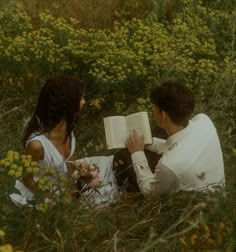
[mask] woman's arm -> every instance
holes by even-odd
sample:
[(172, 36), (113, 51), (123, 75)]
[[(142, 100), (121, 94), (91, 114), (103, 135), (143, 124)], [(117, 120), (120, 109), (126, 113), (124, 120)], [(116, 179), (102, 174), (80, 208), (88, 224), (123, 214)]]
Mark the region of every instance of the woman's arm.
[[(44, 150), (42, 144), (39, 142), (41, 141), (33, 140), (26, 146), (25, 153), (26, 155), (30, 155), (32, 156), (32, 160), (38, 162), (38, 161), (43, 159), (44, 157)], [(34, 193), (36, 192), (35, 183), (34, 178), (33, 180), (33, 175), (29, 175), (23, 178), (23, 183), (28, 189)]]

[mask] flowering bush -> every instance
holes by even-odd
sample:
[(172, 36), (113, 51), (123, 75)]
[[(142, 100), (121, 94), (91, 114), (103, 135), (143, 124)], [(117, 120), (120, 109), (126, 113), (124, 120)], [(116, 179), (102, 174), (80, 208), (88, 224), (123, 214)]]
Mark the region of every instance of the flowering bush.
[[(38, 163), (32, 160), (31, 155), (21, 155), (17, 152), (11, 150), (7, 152), (5, 159), (0, 160), (0, 175), (4, 177), (4, 191), (2, 187), (0, 192), (9, 195), (15, 190), (14, 188), (16, 180), (23, 181), (26, 176), (38, 174), (40, 179), (36, 180), (35, 187), (36, 191), (34, 194), (34, 200), (28, 203), (33, 205), (38, 210), (42, 212), (46, 212), (50, 206), (54, 205), (58, 202), (67, 202), (71, 200), (75, 193), (86, 191), (88, 189), (100, 187), (102, 183), (99, 177), (99, 169), (95, 164), (91, 164), (77, 160), (73, 164), (73, 168), (74, 170), (71, 178), (64, 175), (60, 175), (55, 168), (51, 167), (38, 168)], [(72, 187), (75, 180), (77, 183), (77, 188)]]
[(10, 150), (4, 159), (0, 160), (0, 175), (4, 177), (4, 184), (0, 192), (9, 195), (16, 189), (14, 188), (16, 180), (23, 181), (26, 176), (31, 175), (40, 174), (40, 178), (36, 181), (35, 186), (36, 191), (34, 195), (34, 201), (29, 203), (35, 205), (36, 209), (44, 212), (49, 208), (49, 204), (53, 204), (57, 201), (65, 199), (68, 195), (66, 191), (69, 187), (70, 181), (65, 175), (59, 175), (54, 167), (44, 167), (41, 171), (38, 167), (38, 163), (32, 160), (31, 155), (21, 155), (17, 152)]
[[(142, 94), (157, 82), (171, 78), (177, 78), (186, 80), (189, 86), (199, 89), (203, 85), (208, 85), (226, 73), (226, 68), (234, 69), (234, 54), (223, 55), (219, 49), (219, 45), (215, 39), (215, 31), (211, 22), (216, 22), (218, 26), (232, 23), (232, 14), (226, 11), (222, 13), (214, 9), (208, 10), (200, 0), (195, 4), (189, 0), (182, 0), (180, 5), (183, 11), (177, 11), (171, 23), (156, 22), (151, 19), (133, 19), (129, 21), (115, 23), (113, 29), (84, 29), (79, 27), (79, 21), (74, 19), (67, 19), (54, 17), (48, 12), (40, 13), (37, 26), (33, 30), (30, 21), (25, 12), (20, 12), (23, 7), (19, 2), (14, 6), (18, 10), (14, 16), (19, 21), (11, 25), (17, 32), (5, 33), (0, 37), (0, 61), (5, 75), (6, 70), (12, 76), (19, 76), (26, 75), (36, 79), (38, 75), (34, 76), (35, 71), (39, 71), (40, 75), (46, 76), (59, 71), (80, 75), (89, 80), (90, 89), (96, 90), (98, 96), (109, 96), (110, 92), (118, 89)], [(221, 56), (230, 58), (224, 64), (222, 69)], [(11, 1), (9, 8), (13, 8), (15, 1)], [(6, 16), (2, 10), (2, 19)], [(7, 24), (11, 24), (11, 19)], [(22, 21), (24, 24), (21, 29)]]
[(0, 174), (5, 176), (9, 178), (6, 181), (9, 183), (5, 183), (5, 190), (12, 190), (15, 184), (15, 180), (18, 179), (18, 180), (22, 180), (24, 176), (29, 175), (33, 175), (39, 172), (39, 168), (37, 167), (38, 163), (31, 160), (31, 156), (27, 155), (19, 155), (19, 153), (14, 151), (10, 150), (4, 159), (0, 160)]

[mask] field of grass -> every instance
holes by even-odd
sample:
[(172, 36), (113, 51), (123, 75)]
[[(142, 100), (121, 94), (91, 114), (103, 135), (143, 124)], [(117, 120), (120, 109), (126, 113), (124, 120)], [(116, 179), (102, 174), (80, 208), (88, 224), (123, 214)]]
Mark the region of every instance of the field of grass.
[[(146, 0), (113, 1), (105, 0), (100, 1), (88, 0), (75, 1), (55, 0), (51, 1), (27, 0), (12, 0), (0, 2), (0, 88), (0, 159), (4, 157), (8, 150), (23, 151), (22, 140), (24, 129), (34, 108), (39, 90), (47, 76), (61, 70), (69, 62), (66, 73), (82, 76), (88, 81), (86, 96), (87, 103), (80, 120), (78, 130), (77, 157), (114, 154), (106, 149), (102, 117), (114, 114), (125, 114), (144, 109), (150, 111), (148, 95), (151, 86), (167, 78), (177, 78), (186, 80), (195, 93), (197, 104), (196, 112), (205, 112), (213, 119), (218, 131), (224, 155), (226, 179), (225, 190), (214, 193), (210, 192), (203, 194), (181, 192), (170, 197), (148, 201), (138, 194), (122, 194), (115, 203), (108, 207), (99, 208), (89, 205), (81, 199), (73, 201), (63, 200), (45, 212), (41, 212), (29, 207), (16, 207), (10, 200), (8, 195), (14, 181), (0, 169), (0, 252), (11, 251), (115, 251), (166, 251), (189, 251), (233, 252), (236, 248), (236, 105), (235, 50), (236, 25), (234, 1)], [(117, 82), (113, 81), (120, 75), (109, 72), (109, 68), (117, 65), (127, 64), (131, 69), (131, 74), (121, 70), (125, 77)], [(62, 54), (60, 63), (41, 58), (27, 60), (31, 52), (36, 58), (38, 52), (45, 49), (48, 54), (56, 56)], [(67, 19), (72, 17), (81, 23), (72, 26), (77, 35), (73, 36), (69, 23), (56, 19), (60, 17)], [(98, 64), (99, 57), (104, 57), (104, 51), (108, 54), (107, 59), (110, 65), (106, 68)], [(39, 15), (43, 10), (56, 18), (40, 21)], [(42, 27), (48, 29), (40, 31), (33, 48), (31, 36)], [(57, 24), (63, 25), (62, 37), (56, 29)], [(153, 50), (156, 42), (158, 50), (169, 50), (167, 54)], [(114, 21), (125, 22), (124, 26), (115, 26)], [(154, 63), (148, 57), (153, 55), (157, 58)], [(90, 49), (83, 46), (90, 39)], [(137, 64), (137, 70), (128, 65), (130, 60), (132, 65)], [(156, 29), (160, 29), (161, 33), (150, 34)], [(81, 38), (79, 45), (75, 43), (82, 35), (86, 41)], [(69, 48), (69, 42), (74, 43), (75, 48)], [(180, 48), (173, 57), (172, 53), (176, 48)], [(126, 28), (134, 35), (126, 34)], [(48, 35), (55, 44), (50, 44)], [(142, 23), (131, 18), (141, 19)], [(64, 49), (59, 51), (57, 44)], [(100, 71), (96, 76), (95, 68)], [(161, 37), (155, 41), (157, 34)], [(109, 76), (111, 84), (106, 81)], [(204, 27), (196, 26), (203, 23)], [(68, 35), (73, 37), (68, 41)], [(122, 60), (116, 55), (122, 55)], [(98, 74), (105, 72), (102, 77)], [(153, 48), (147, 46), (151, 43)], [(119, 53), (113, 55), (112, 51)]]

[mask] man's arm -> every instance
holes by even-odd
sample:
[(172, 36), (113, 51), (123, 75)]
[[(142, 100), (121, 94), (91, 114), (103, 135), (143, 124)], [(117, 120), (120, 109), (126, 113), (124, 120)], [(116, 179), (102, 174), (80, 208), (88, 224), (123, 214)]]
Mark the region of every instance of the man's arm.
[(159, 154), (163, 152), (163, 148), (166, 142), (166, 140), (154, 137), (152, 138), (153, 142), (153, 143), (149, 145), (145, 145), (144, 149), (145, 148), (147, 150), (158, 153)]
[(131, 156), (134, 168), (137, 178), (137, 182), (139, 186), (141, 193), (146, 197), (153, 197), (162, 196), (176, 190), (178, 186), (178, 180), (175, 174), (168, 168), (163, 165), (159, 162), (155, 169), (154, 173), (152, 173), (149, 166), (145, 155), (143, 151), (134, 152)]
[(147, 158), (144, 153), (144, 136), (138, 136), (135, 130), (128, 138), (126, 144), (131, 155), (132, 161), (137, 178), (137, 182), (139, 186), (140, 190), (144, 196), (148, 197), (153, 196), (158, 196), (166, 194), (174, 190), (178, 185), (178, 180), (175, 174), (169, 169), (161, 164), (161, 162), (159, 161), (153, 174), (148, 164)]

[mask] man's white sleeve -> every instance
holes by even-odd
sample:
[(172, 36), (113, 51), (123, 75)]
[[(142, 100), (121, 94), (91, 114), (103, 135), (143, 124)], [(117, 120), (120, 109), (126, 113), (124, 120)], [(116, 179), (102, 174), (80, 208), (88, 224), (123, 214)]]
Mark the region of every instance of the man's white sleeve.
[(155, 169), (155, 171), (153, 174), (148, 164), (147, 158), (146, 157), (143, 151), (139, 151), (134, 153), (131, 156), (134, 168), (137, 178), (137, 182), (139, 186), (141, 193), (146, 197), (152, 197), (164, 195), (171, 192), (176, 190), (178, 186), (178, 180), (175, 174), (168, 168), (163, 165), (159, 162)]
[(158, 138), (153, 137), (152, 140), (153, 140), (152, 144), (149, 145), (145, 145), (145, 149), (153, 152), (159, 153), (159, 154), (163, 152), (163, 148), (165, 147), (166, 140)]

